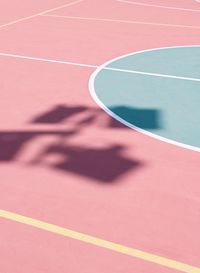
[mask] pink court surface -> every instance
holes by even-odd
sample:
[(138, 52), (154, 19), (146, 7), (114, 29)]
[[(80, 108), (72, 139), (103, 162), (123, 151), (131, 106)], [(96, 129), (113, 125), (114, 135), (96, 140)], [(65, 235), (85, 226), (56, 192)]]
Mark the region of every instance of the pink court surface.
[(91, 75), (97, 67), (108, 61), (128, 53), (157, 48), (200, 44), (200, 2), (191, 0), (76, 0), (12, 1), (0, 0), (0, 67), (1, 71), (0, 86), (1, 93), (0, 110), (0, 273), (7, 273), (168, 273), (177, 272), (200, 273), (200, 153), (164, 142), (128, 128), (112, 118), (99, 107), (90, 95), (88, 84)]

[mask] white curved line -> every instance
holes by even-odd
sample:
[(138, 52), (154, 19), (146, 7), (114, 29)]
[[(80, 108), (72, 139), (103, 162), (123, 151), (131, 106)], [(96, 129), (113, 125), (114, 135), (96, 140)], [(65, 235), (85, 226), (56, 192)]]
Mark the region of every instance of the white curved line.
[(200, 152), (200, 148), (198, 148), (194, 146), (186, 144), (184, 144), (180, 142), (168, 139), (169, 138), (162, 137), (150, 132), (136, 126), (126, 121), (111, 111), (108, 107), (104, 105), (100, 99), (98, 97), (95, 91), (94, 82), (96, 77), (98, 73), (108, 65), (122, 58), (123, 58), (145, 52), (158, 50), (163, 49), (175, 48), (192, 47), (200, 47), (200, 45), (188, 45), (184, 46), (178, 46), (166, 47), (149, 49), (135, 52), (136, 53), (129, 53), (113, 59), (103, 64), (96, 69), (92, 74), (89, 80), (89, 89), (91, 96), (97, 104), (98, 105), (108, 114), (112, 117), (128, 127), (135, 130), (136, 131), (151, 137), (170, 144), (197, 152)]
[(135, 126), (119, 117), (110, 110), (100, 101), (95, 92), (94, 83), (95, 78), (98, 73), (103, 69), (124, 72), (134, 73), (155, 76), (173, 78), (177, 78), (183, 80), (192, 80), (199, 81), (200, 79), (179, 77), (170, 75), (157, 74), (153, 73), (120, 69), (105, 67), (109, 64), (121, 58), (145, 52), (158, 50), (161, 49), (175, 48), (188, 47), (200, 47), (200, 45), (188, 45), (186, 46), (181, 46), (167, 47), (157, 48), (139, 51), (121, 56), (109, 61), (104, 64), (100, 66), (95, 65), (78, 63), (72, 62), (55, 60), (51, 59), (39, 58), (27, 56), (5, 53), (0, 53), (0, 56), (11, 57), (30, 60), (46, 62), (63, 64), (92, 68), (96, 68), (96, 69), (92, 74), (89, 80), (89, 90), (92, 97), (97, 104), (111, 116), (127, 126), (135, 130), (144, 134), (160, 140), (168, 143), (195, 151), (200, 152), (200, 148), (195, 147), (190, 145), (180, 143), (176, 141), (170, 140), (166, 138), (157, 135), (149, 132), (136, 126)]
[(138, 5), (150, 7), (161, 8), (165, 9), (178, 10), (184, 11), (195, 12), (200, 12), (200, 10), (198, 9), (194, 9), (180, 8), (176, 7), (166, 6), (151, 4), (137, 2), (133, 1), (123, 0), (115, 0), (122, 3), (124, 3), (136, 5)]

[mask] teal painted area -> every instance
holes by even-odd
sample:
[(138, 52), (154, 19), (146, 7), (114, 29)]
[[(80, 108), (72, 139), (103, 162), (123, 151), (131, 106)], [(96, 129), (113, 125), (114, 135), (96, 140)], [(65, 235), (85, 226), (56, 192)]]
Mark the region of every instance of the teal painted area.
[(156, 73), (164, 74), (168, 74), (176, 76), (200, 78), (200, 47), (180, 47), (178, 48), (173, 48), (161, 49), (150, 51), (148, 51), (134, 55), (131, 55), (120, 59), (109, 64), (108, 67), (112, 67), (116, 68), (141, 71)]
[[(143, 75), (129, 73), (102, 69), (97, 75), (94, 82), (95, 93), (103, 104), (116, 115), (131, 124), (168, 139), (200, 148), (200, 82)], [(177, 75), (179, 76), (200, 78), (200, 47), (186, 47), (184, 48), (172, 48), (145, 52), (120, 58), (120, 59), (109, 64), (108, 67), (149, 72), (163, 74)]]

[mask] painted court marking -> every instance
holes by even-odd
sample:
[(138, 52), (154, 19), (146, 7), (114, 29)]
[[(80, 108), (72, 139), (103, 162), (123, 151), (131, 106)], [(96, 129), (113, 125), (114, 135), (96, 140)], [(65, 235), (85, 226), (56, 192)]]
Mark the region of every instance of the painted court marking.
[(189, 25), (185, 25), (167, 24), (162, 23), (148, 22), (140, 21), (122, 20), (115, 19), (103, 18), (85, 17), (81, 17), (65, 16), (61, 15), (45, 14), (40, 14), (40, 16), (49, 17), (61, 18), (70, 19), (86, 20), (97, 21), (112, 22), (119, 23), (136, 24), (150, 25), (157, 26), (170, 27), (183, 28), (200, 29), (200, 26)]
[[(166, 6), (151, 4), (137, 2), (133, 1), (121, 0), (115, 0), (122, 3), (137, 5), (150, 7), (161, 8), (166, 9), (179, 10), (183, 11), (196, 12), (200, 12), (200, 10), (198, 9), (194, 9), (180, 8), (176, 7)], [(198, 1), (196, 0), (196, 2), (200, 2)]]
[[(162, 141), (184, 148), (192, 150), (200, 153), (200, 149), (196, 147), (194, 147), (190, 145), (184, 144), (171, 140), (168, 139), (161, 136), (158, 136), (152, 133), (137, 127), (125, 121), (119, 117), (113, 114), (98, 98), (93, 87), (94, 78), (98, 72), (99, 71), (103, 69), (106, 70), (121, 72), (128, 73), (144, 75), (156, 77), (170, 78), (178, 80), (182, 80), (200, 82), (200, 78), (195, 78), (178, 76), (172, 75), (153, 73), (143, 71), (139, 71), (123, 69), (109, 67), (105, 67), (106, 65), (110, 63), (110, 61), (102, 65), (85, 64), (65, 61), (55, 60), (51, 59), (41, 58), (26, 56), (7, 53), (1, 53), (0, 51), (0, 56), (8, 57), (12, 57), (16, 58), (23, 59), (38, 61), (54, 63), (69, 65), (80, 66), (78, 67), (94, 68), (96, 69), (92, 75), (91, 76), (89, 82), (89, 88), (91, 95), (96, 103), (105, 111), (114, 118), (118, 120), (130, 128), (147, 135)], [(137, 52), (136, 53), (160, 49), (162, 48), (158, 48), (154, 49), (150, 49)], [(190, 47), (200, 47), (197, 45), (190, 45)], [(177, 46), (179, 48), (184, 47), (186, 46)], [(117, 60), (119, 59), (117, 58), (111, 61)], [(131, 54), (128, 54), (123, 57), (130, 55)]]
[[(43, 230), (66, 237), (99, 247), (113, 251), (149, 262), (183, 272), (190, 273), (200, 273), (200, 268), (180, 262), (175, 260), (160, 256), (156, 255), (137, 249), (129, 247), (109, 241), (72, 230), (52, 224), (42, 221), (28, 217), (4, 210), (0, 210), (0, 216), (1, 218), (16, 222), (42, 230)], [(77, 4), (84, 0), (79, 0), (51, 9), (26, 17), (21, 18), (11, 22), (1, 25), (0, 24), (0, 28), (3, 28), (7, 26), (39, 16), (63, 17), (71, 19), (97, 20), (99, 21), (118, 22), (136, 24), (156, 25), (159, 26), (176, 27), (200, 29), (200, 26), (190, 26), (178, 25), (162, 24), (147, 22), (126, 21), (122, 20), (104, 19), (93, 18), (71, 17), (66, 16), (46, 15), (45, 14), (65, 7)], [(38, 61), (71, 65), (90, 68), (99, 68), (100, 66), (96, 65), (79, 63), (49, 59), (32, 57), (13, 54), (4, 53), (0, 53), (0, 56), (17, 58)], [(200, 82), (200, 79), (196, 78), (182, 77), (152, 73), (140, 71), (129, 70), (113, 68), (105, 68), (103, 69), (136, 74), (148, 75), (151, 76), (172, 78), (182, 80), (196, 81)], [(180, 9), (182, 10), (187, 10), (191, 11), (200, 12), (200, 10)], [(127, 1), (123, 1), (117, 0), (120, 2), (129, 2)], [(172, 8), (174, 9), (178, 9), (180, 8)]]
[[(83, 67), (92, 68), (100, 68), (101, 66), (90, 64), (74, 63), (76, 62), (63, 61), (50, 59), (33, 57), (20, 55), (5, 53), (0, 53), (0, 56), (17, 58), (21, 59), (32, 60), (37, 61), (54, 63), (70, 65)], [(142, 71), (131, 70), (115, 68), (108, 67), (104, 67), (101, 69), (107, 70), (121, 72), (128, 73), (145, 75), (150, 76), (158, 77), (171, 78), (179, 80), (183, 80), (200, 82), (200, 78), (196, 78), (186, 77), (171, 75), (155, 73), (153, 73)]]
[(193, 266), (171, 259), (156, 255), (136, 249), (119, 244), (109, 241), (105, 240), (82, 233), (72, 230), (68, 229), (52, 224), (35, 219), (10, 212), (11, 211), (0, 210), (0, 217), (9, 220), (30, 226), (43, 230), (60, 235), (93, 245), (114, 251), (123, 254), (149, 262), (166, 267), (188, 273), (200, 273), (200, 268)]
[[(127, 54), (116, 58), (109, 61), (97, 68), (93, 73), (90, 78), (89, 83), (89, 87), (90, 93), (95, 102), (108, 114), (123, 124), (130, 128), (146, 135), (154, 138), (167, 143), (172, 144), (179, 147), (191, 150), (196, 152), (200, 152), (200, 148), (187, 144), (179, 142), (181, 141), (172, 140), (172, 139), (161, 136), (139, 127), (125, 120), (119, 116), (117, 115), (106, 106), (99, 98), (96, 93), (95, 86), (95, 79), (97, 75), (102, 71), (100, 70), (111, 70), (111, 67), (106, 67), (109, 65), (114, 62), (118, 61), (120, 59), (130, 56), (136, 55), (140, 53), (145, 53), (149, 51), (154, 51), (162, 49), (182, 48), (189, 47), (197, 47), (199, 48), (200, 46), (196, 45), (192, 45), (188, 46), (182, 46), (166, 47), (149, 49)], [(180, 80), (183, 80), (184, 77), (179, 77)], [(174, 78), (174, 76), (170, 77), (168, 78)], [(117, 68), (113, 68), (114, 71)], [(155, 74), (153, 75), (149, 75), (151, 76), (155, 76)], [(188, 80), (190, 78), (188, 78), (184, 80)], [(142, 75), (147, 75), (146, 73)], [(141, 74), (143, 73), (139, 73), (137, 74)], [(198, 79), (199, 83), (200, 79)]]
[(31, 19), (40, 15), (45, 14), (49, 12), (50, 12), (61, 9), (62, 8), (63, 8), (77, 4), (85, 0), (77, 0), (72, 2), (71, 2), (64, 5), (59, 6), (55, 8), (50, 9), (43, 11), (40, 12), (26, 17), (20, 18), (16, 20), (12, 21), (11, 22), (0, 25), (0, 29), (17, 23), (20, 22)]
[(61, 64), (72, 65), (76, 66), (92, 68), (96, 68), (98, 67), (97, 65), (87, 64), (78, 63), (66, 61), (57, 60), (44, 58), (40, 58), (28, 56), (19, 55), (15, 54), (5, 53), (0, 53), (0, 56), (9, 57), (17, 58), (22, 59), (38, 61), (45, 62), (56, 63)]

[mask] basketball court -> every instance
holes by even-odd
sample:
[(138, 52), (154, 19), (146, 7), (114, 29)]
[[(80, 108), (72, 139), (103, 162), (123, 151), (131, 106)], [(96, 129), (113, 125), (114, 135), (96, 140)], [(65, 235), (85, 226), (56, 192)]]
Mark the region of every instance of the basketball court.
[(1, 71), (0, 88), (1, 92), (0, 113), (0, 272), (6, 273), (156, 273), (186, 272), (191, 273), (200, 273), (200, 171), (200, 128), (199, 124), (200, 114), (200, 2), (192, 0), (175, 1), (148, 0), (65, 0), (25, 1), (13, 0), (11, 4), (3, 0), (0, 4), (0, 67)]

